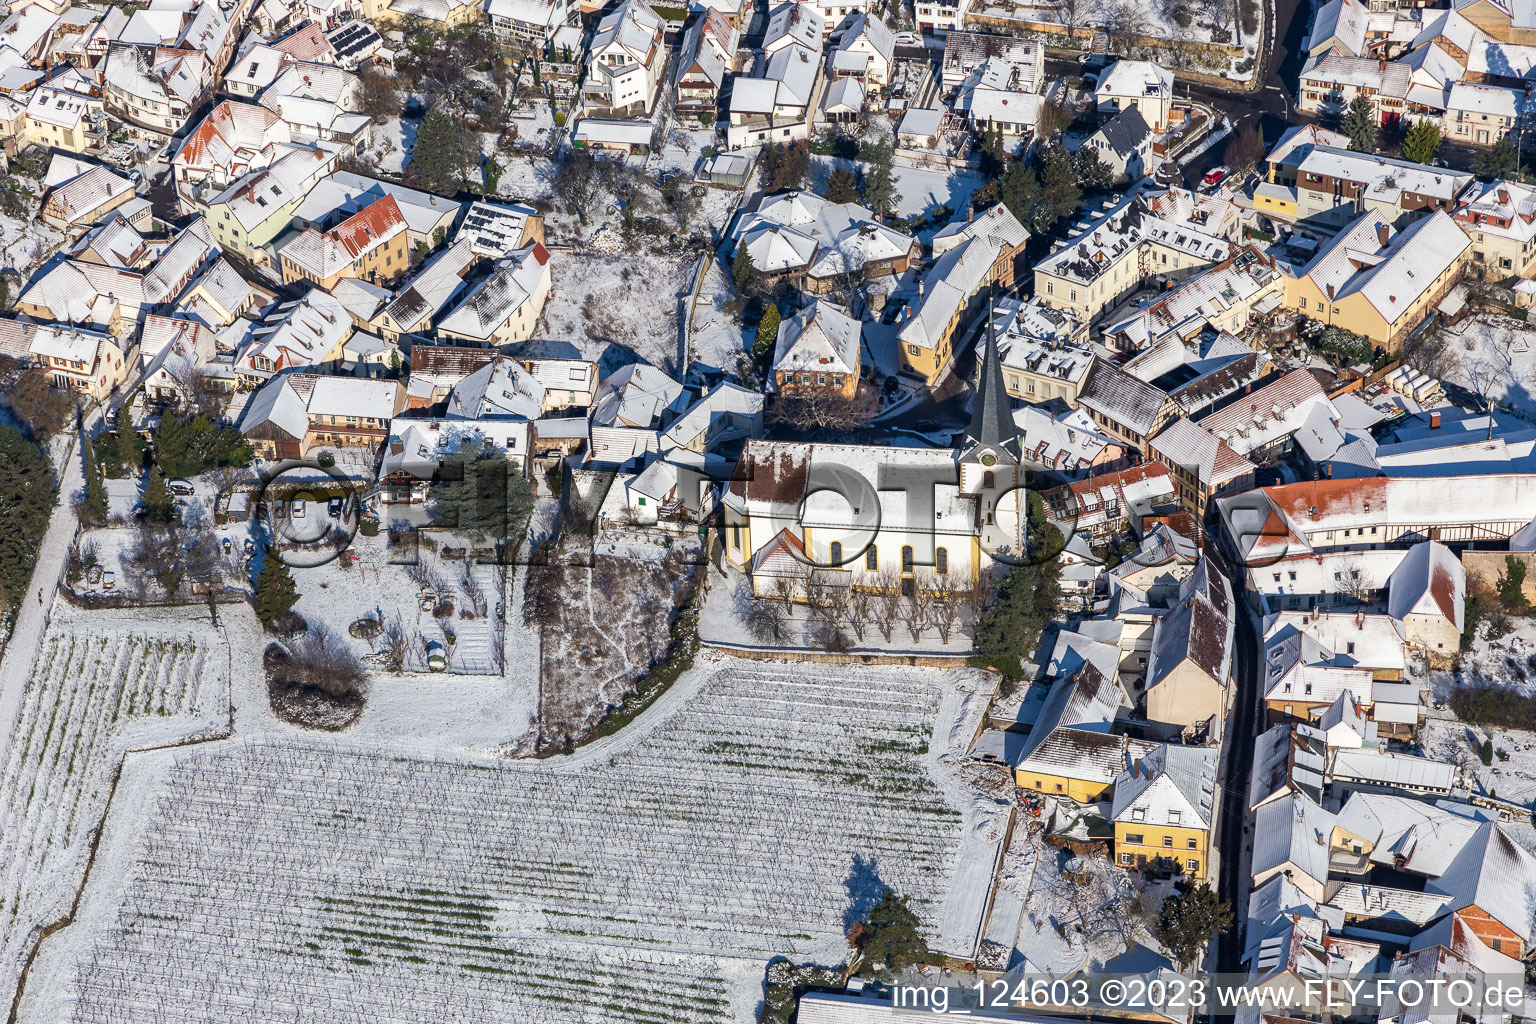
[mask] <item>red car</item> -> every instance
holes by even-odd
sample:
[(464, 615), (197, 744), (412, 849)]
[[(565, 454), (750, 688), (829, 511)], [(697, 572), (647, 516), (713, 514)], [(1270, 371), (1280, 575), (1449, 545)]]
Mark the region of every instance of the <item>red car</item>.
[(1206, 189), (1213, 189), (1222, 183), (1227, 177), (1229, 173), (1229, 169), (1225, 167), (1218, 167), (1212, 169), (1206, 173), (1202, 179), (1202, 187)]

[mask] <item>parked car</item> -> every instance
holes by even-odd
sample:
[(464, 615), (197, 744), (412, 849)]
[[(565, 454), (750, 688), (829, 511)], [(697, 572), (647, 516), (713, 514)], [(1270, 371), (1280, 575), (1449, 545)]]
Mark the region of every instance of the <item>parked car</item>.
[(895, 39), (895, 44), (899, 46), (920, 46), (923, 42), (920, 34), (912, 32), (901, 32), (896, 34)]
[(195, 488), (190, 482), (182, 478), (171, 478), (166, 483), (169, 490), (174, 494), (182, 496), (190, 496), (195, 494)]
[(290, 518), (297, 520), (306, 517), (306, 509), (307, 501), (301, 498), (296, 498), (291, 501), (290, 506)]
[(329, 500), (328, 505), (328, 514), (331, 519), (341, 519), (343, 510), (343, 500), (339, 498), (334, 498)]
[(104, 590), (112, 590), (115, 586), (115, 570), (105, 570), (102, 575), (101, 584)]
[(1227, 177), (1230, 172), (1226, 166), (1218, 166), (1206, 172), (1201, 181), (1201, 188), (1207, 190), (1213, 189), (1220, 185)]

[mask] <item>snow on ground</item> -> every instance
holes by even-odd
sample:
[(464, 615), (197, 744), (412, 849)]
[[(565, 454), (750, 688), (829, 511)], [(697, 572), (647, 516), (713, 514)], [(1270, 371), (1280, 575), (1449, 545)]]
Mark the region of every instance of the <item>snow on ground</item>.
[(1498, 686), (1511, 688), (1528, 695), (1536, 695), (1536, 629), (1536, 617), (1509, 616), (1509, 632), (1491, 638), (1487, 621), (1479, 623), (1474, 642), (1461, 653), (1459, 674), (1441, 670), (1430, 671), (1428, 676), (1434, 700), (1442, 704), (1448, 701), (1453, 688), (1459, 684), (1472, 685), (1490, 683)]
[[(940, 206), (949, 206), (956, 216), (962, 217), (972, 194), (986, 182), (986, 178), (977, 172), (967, 169), (920, 165), (899, 156), (894, 162), (894, 175), (899, 196), (896, 208), (896, 215), (905, 218), (928, 214)], [(824, 190), (827, 177), (837, 167), (856, 168), (862, 173), (864, 165), (857, 161), (816, 155), (811, 158), (810, 186), (819, 193)]]
[(579, 349), (581, 358), (599, 361), (602, 376), (639, 359), (664, 369), (675, 368), (678, 355), (678, 295), (688, 290), (696, 256), (691, 253), (644, 252), (620, 242), (616, 232), (610, 232), (618, 249), (614, 252), (559, 253), (555, 258), (555, 283), (534, 336), (569, 340)]
[(0, 268), (14, 268), (25, 276), (47, 259), (64, 241), (63, 235), (55, 229), (36, 219), (23, 222), (0, 213)]
[(1491, 382), (1490, 394), (1493, 399), (1528, 417), (1536, 418), (1536, 346), (1530, 325), (1505, 316), (1487, 314), (1469, 318), (1448, 330), (1448, 345), (1459, 360), (1459, 368), (1447, 379), (1475, 391), (1480, 390), (1473, 385), (1476, 378), (1485, 377)]
[[(754, 601), (766, 602), (770, 599), (752, 596), (749, 578), (729, 566), (723, 579), (719, 574), (711, 575), (711, 587), (700, 614), (699, 633), (705, 643), (760, 649), (803, 649), (816, 646), (810, 635), (811, 623), (807, 607), (798, 604), (788, 614), (784, 642), (776, 644), (757, 640), (746, 625), (746, 616)], [(878, 616), (867, 624), (861, 638), (849, 623), (843, 622), (843, 630), (853, 644), (852, 653), (920, 653), (968, 655), (973, 647), (968, 612), (962, 608), (946, 643), (937, 627), (931, 623), (921, 628), (916, 641), (906, 622), (899, 618), (894, 622), (890, 641), (886, 641)]]
[(35, 927), (50, 925), (66, 915), (83, 877), (91, 837), (106, 811), (116, 770), (126, 750), (177, 743), (228, 733), (230, 712), (229, 655), (222, 640), (204, 623), (155, 630), (117, 617), (63, 610), (48, 629), (28, 681), (25, 696), (0, 775), (0, 933), (0, 994), (10, 998)]
[[(766, 959), (781, 954), (833, 963), (846, 956), (845, 924), (887, 885), (909, 895), (930, 931), (945, 915), (963, 838), (1001, 841), (1007, 806), (966, 790), (953, 764), (978, 723), (990, 684), (979, 672), (761, 664), (704, 656), (661, 702), (627, 730), (571, 757), (519, 762), (413, 758), (348, 737), (298, 740), (277, 734), (144, 756), (130, 770), (137, 796), (109, 825), (76, 923), (45, 942), (29, 982), (20, 1021), (102, 1021), (128, 1015), (185, 1021), (413, 1021), (451, 996), (457, 1020), (752, 1020)], [(187, 986), (189, 975), (218, 981)]]
[[(1456, 765), (1472, 792), (1490, 795), (1519, 804), (1529, 804), (1536, 800), (1536, 734), (1527, 731), (1472, 727), (1452, 717), (1428, 719), (1419, 737), (1423, 756)], [(1479, 752), (1484, 739), (1492, 740), (1496, 755), (1491, 765), (1483, 766)], [(1530, 836), (1523, 844), (1536, 846), (1536, 836)]]
[(421, 122), (420, 118), (393, 117), (371, 127), (371, 145), (363, 155), (374, 162), (380, 171), (390, 174), (400, 174), (409, 160)]
[[(1134, 874), (1113, 864), (1103, 853), (1077, 854), (1044, 843), (1045, 834), (1040, 818), (1020, 818), (1004, 857), (998, 896), (1024, 908), (1009, 962), (1011, 969), (1060, 976), (1083, 968), (1100, 969), (1137, 946), (1158, 949), (1141, 904), (1160, 905), (1161, 893), (1156, 886), (1141, 896)], [(1074, 862), (1088, 872), (1088, 880), (1080, 885), (1062, 874)]]
[(714, 368), (730, 371), (738, 365), (740, 354), (750, 348), (756, 334), (745, 329), (723, 307), (736, 296), (728, 276), (729, 265), (715, 258), (707, 269), (698, 300), (694, 308), (690, 341), (690, 360)]

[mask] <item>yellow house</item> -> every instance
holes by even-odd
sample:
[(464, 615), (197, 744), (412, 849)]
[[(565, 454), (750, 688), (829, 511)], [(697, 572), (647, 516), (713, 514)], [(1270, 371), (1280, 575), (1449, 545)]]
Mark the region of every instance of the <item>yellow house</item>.
[(362, 0), (363, 17), (381, 29), (398, 25), (409, 18), (416, 17), (433, 24), (445, 31), (482, 20), (483, 4), (459, 0)]
[(1164, 745), (1135, 760), (1115, 781), (1112, 809), (1115, 861), (1124, 867), (1168, 866), (1198, 881), (1206, 879), (1209, 865), (1210, 836), (1214, 825), (1214, 800), (1218, 755), (1217, 747)]
[(263, 265), (270, 261), (263, 247), (288, 227), (294, 211), (320, 179), (332, 171), (336, 155), (320, 149), (294, 151), (266, 168), (243, 176), (205, 204), (194, 204), (204, 216), (221, 248), (239, 253), (246, 258)]
[(1287, 282), (1285, 305), (1313, 320), (1342, 327), (1394, 353), (1405, 336), (1418, 326), (1461, 276), (1471, 256), (1471, 240), (1446, 213), (1438, 211), (1398, 232), (1384, 216), (1368, 211), (1326, 245), (1301, 272)]
[(1146, 678), (1147, 719), (1174, 731), (1206, 729), (1212, 738), (1219, 737), (1229, 702), (1234, 629), (1232, 592), (1228, 581), (1203, 558), (1192, 576), (1181, 585), (1177, 604), (1156, 623)]
[(1084, 804), (1108, 799), (1129, 758), (1148, 754), (1154, 745), (1111, 733), (1111, 726), (1121, 713), (1130, 709), (1130, 701), (1117, 681), (1117, 670), (1097, 662), (1091, 651), (1066, 675), (1055, 680), (1013, 767), (1017, 788), (1047, 795), (1065, 797)]
[(853, 399), (859, 382), (862, 323), (847, 315), (845, 310), (827, 300), (818, 300), (780, 324), (771, 371), (775, 386), (783, 394), (834, 392), (845, 399)]

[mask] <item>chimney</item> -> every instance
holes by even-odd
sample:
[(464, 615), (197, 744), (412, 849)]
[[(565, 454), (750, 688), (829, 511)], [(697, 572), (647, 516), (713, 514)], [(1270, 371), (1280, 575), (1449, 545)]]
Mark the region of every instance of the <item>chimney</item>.
[(1332, 463), (1330, 462), (1324, 466), (1325, 477), (1331, 479), (1332, 475)]
[(1390, 226), (1384, 222), (1378, 223), (1378, 241), (1380, 246), (1384, 247), (1388, 245), (1390, 236)]
[(1430, 416), (1430, 429), (1439, 429), (1441, 425), (1441, 412), (1437, 410), (1432, 410)]
[(1335, 286), (1333, 283), (1329, 283), (1326, 287), (1327, 296), (1331, 303), (1335, 296)]

